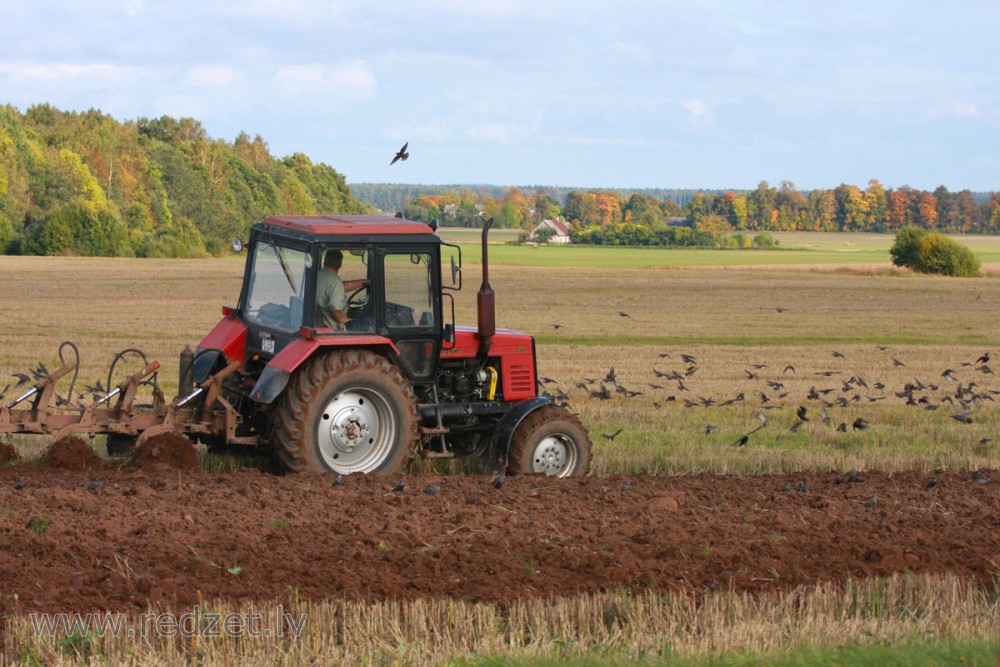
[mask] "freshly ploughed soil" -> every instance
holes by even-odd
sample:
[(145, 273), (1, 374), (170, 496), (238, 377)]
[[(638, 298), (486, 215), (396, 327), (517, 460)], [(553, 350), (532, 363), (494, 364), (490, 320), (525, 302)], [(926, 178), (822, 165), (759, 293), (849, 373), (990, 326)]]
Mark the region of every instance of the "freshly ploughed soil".
[[(1000, 472), (990, 471), (984, 484), (958, 474), (938, 474), (934, 488), (928, 488), (929, 474), (863, 472), (855, 483), (837, 482), (836, 475), (632, 477), (628, 489), (625, 477), (554, 480), (537, 477), (508, 478), (502, 489), (494, 489), (489, 476), (410, 475), (402, 492), (392, 491), (399, 478), (348, 477), (337, 487), (328, 476), (274, 476), (250, 470), (221, 475), (164, 468), (103, 468), (95, 473), (24, 463), (0, 467), (0, 611), (73, 611), (187, 608), (203, 599), (222, 597), (238, 601), (276, 600), (296, 591), (300, 599), (343, 598), (369, 600), (449, 597), (498, 602), (619, 589), (773, 591), (802, 585), (903, 572), (953, 573), (989, 584), (1000, 563)], [(441, 486), (436, 496), (424, 491), (431, 484)]]
[(40, 460), (41, 464), (46, 467), (70, 470), (81, 470), (100, 467), (102, 460), (92, 447), (79, 437), (69, 436), (61, 439), (50, 445), (43, 454)]
[(19, 454), (14, 446), (8, 442), (0, 441), (0, 465), (6, 464), (19, 458)]
[(199, 466), (197, 454), (191, 442), (182, 435), (174, 433), (164, 433), (150, 438), (137, 447), (132, 454), (131, 461), (132, 465), (141, 468), (165, 467), (188, 471), (195, 471)]

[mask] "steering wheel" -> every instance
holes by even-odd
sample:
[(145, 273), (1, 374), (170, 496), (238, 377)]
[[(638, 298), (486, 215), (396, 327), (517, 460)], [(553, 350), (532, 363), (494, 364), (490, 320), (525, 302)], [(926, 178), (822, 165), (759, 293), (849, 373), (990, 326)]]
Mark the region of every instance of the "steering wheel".
[(368, 290), (369, 285), (364, 285), (352, 291), (348, 297), (346, 309), (350, 310), (361, 311), (367, 309), (370, 304), (370, 294)]

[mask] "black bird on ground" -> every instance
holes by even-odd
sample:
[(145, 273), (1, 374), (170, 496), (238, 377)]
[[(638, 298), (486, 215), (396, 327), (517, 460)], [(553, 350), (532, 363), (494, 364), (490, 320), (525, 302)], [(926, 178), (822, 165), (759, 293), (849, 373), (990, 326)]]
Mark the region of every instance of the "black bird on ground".
[(337, 487), (343, 484), (343, 476), (339, 474), (332, 480), (331, 485), (333, 487)]
[(807, 489), (805, 480), (799, 480), (798, 484), (797, 485), (797, 491), (801, 493), (805, 493)]
[(391, 489), (395, 492), (401, 492), (405, 490), (406, 482), (404, 477)]
[(621, 490), (624, 492), (628, 492), (632, 490), (632, 483), (631, 479), (626, 479), (623, 485)]
[(92, 493), (96, 493), (101, 486), (101, 481), (98, 477), (94, 477), (88, 486), (88, 490)]
[(408, 145), (407, 141), (402, 147), (395, 155), (390, 163), (390, 167), (399, 161), (406, 161), (410, 155), (407, 151)]
[(791, 482), (786, 482), (781, 488), (780, 486), (779, 492), (784, 493), (789, 493), (791, 490)]
[(429, 484), (424, 490), (426, 494), (432, 496), (436, 496), (440, 493), (441, 489), (440, 484)]
[(24, 476), (20, 476), (13, 486), (14, 490), (18, 490), (18, 491), (23, 489), (26, 483), (26, 479)]
[(926, 484), (926, 488), (929, 489), (936, 487), (938, 483), (938, 479), (935, 475), (929, 479), (928, 480)]
[(873, 508), (877, 506), (878, 500), (878, 494), (876, 493), (868, 500), (862, 504), (867, 508)]
[(492, 488), (499, 490), (504, 486), (506, 479), (504, 474), (500, 473), (495, 476), (492, 481)]

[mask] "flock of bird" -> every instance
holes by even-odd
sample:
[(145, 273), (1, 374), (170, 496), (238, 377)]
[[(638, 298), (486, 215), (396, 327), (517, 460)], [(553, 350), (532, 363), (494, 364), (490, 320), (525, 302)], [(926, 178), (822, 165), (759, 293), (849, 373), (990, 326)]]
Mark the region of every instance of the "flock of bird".
[[(806, 374), (791, 364), (784, 365), (780, 373), (774, 372), (767, 363), (750, 363), (742, 371), (750, 386), (734, 395), (722, 397), (700, 395), (697, 391), (697, 377), (701, 367), (695, 355), (684, 352), (660, 352), (651, 370), (652, 376), (643, 387), (625, 386), (613, 366), (603, 375), (585, 376), (573, 382), (573, 388), (567, 391), (553, 378), (543, 376), (539, 378), (546, 394), (562, 407), (570, 409), (570, 401), (579, 398), (581, 391), (587, 399), (599, 401), (625, 400), (646, 396), (657, 410), (667, 403), (683, 404), (685, 408), (723, 407), (738, 404), (754, 404), (757, 418), (754, 427), (739, 434), (731, 443), (736, 447), (745, 447), (755, 434), (773, 424), (769, 415), (785, 406), (794, 406), (795, 418), (788, 430), (794, 433), (810, 422), (831, 426), (836, 432), (865, 431), (873, 427), (872, 422), (863, 417), (834, 422), (834, 409), (868, 405), (899, 398), (904, 405), (930, 411), (949, 406), (950, 418), (962, 424), (975, 423), (974, 409), (995, 400), (1000, 391), (980, 386), (974, 378), (994, 376), (989, 351), (954, 368), (946, 368), (932, 382), (916, 378), (893, 390), (881, 381), (868, 381), (863, 374), (836, 369), (810, 371), (814, 380), (803, 396), (793, 396), (790, 387), (793, 378), (800, 387)], [(891, 354), (888, 346), (875, 346), (881, 352), (886, 353), (886, 364), (897, 372), (906, 368), (906, 362)], [(830, 358), (841, 365), (849, 359), (842, 351), (830, 350)], [(623, 428), (601, 435), (606, 441), (613, 441), (624, 432)], [(976, 446), (981, 453), (993, 439), (987, 437), (979, 440)], [(714, 424), (705, 424), (704, 433), (709, 436), (719, 428)], [(657, 367), (668, 365), (673, 360), (675, 368), (664, 370)], [(620, 317), (630, 317), (627, 312), (617, 311)], [(556, 330), (563, 325), (551, 324)], [(580, 390), (571, 397), (569, 392)]]

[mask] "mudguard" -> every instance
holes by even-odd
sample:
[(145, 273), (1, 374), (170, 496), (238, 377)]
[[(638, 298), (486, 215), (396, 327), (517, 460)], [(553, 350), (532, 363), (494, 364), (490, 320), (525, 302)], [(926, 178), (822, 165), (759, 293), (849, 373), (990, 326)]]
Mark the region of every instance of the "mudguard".
[(399, 353), (390, 339), (379, 336), (342, 336), (318, 338), (300, 338), (288, 344), (268, 362), (250, 393), (250, 398), (257, 403), (270, 404), (282, 394), (295, 370), (312, 357), (318, 348), (323, 347), (357, 349), (389, 349), (394, 355)]
[(514, 405), (502, 418), (494, 430), (490, 447), (490, 460), (502, 462), (500, 470), (506, 470), (506, 461), (512, 437), (523, 420), (532, 412), (539, 408), (552, 404), (551, 396), (539, 396), (524, 400)]

